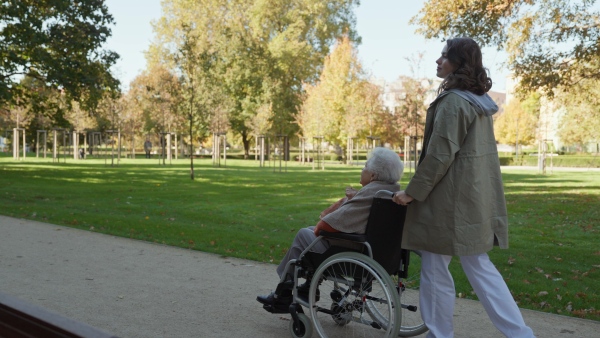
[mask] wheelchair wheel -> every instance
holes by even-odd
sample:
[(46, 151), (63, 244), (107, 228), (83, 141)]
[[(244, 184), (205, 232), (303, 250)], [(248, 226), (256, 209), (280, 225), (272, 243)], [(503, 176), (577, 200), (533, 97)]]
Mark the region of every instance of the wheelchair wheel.
[[(421, 317), (419, 306), (419, 294), (421, 263), (421, 254), (417, 251), (410, 251), (410, 261), (409, 272), (407, 278), (398, 278), (394, 276), (393, 279), (397, 281), (398, 290), (400, 294), (402, 307), (401, 314), (401, 324), (399, 332), (399, 337), (409, 337), (421, 334), (428, 330)], [(384, 327), (388, 325), (384, 316), (378, 313), (378, 307), (371, 306), (371, 302), (367, 302), (367, 310), (372, 316), (377, 323)]]
[(308, 338), (312, 337), (313, 329), (310, 319), (306, 315), (302, 313), (298, 313), (298, 323), (291, 319), (289, 326), (289, 330), (293, 338)]
[[(332, 256), (325, 260), (316, 270), (313, 276), (309, 292), (309, 307), (314, 328), (320, 337), (396, 337), (400, 328), (401, 312), (398, 308), (400, 301), (396, 285), (384, 268), (368, 256), (353, 252), (344, 252)], [(379, 320), (387, 323), (386, 327), (382, 327), (366, 310), (366, 302), (378, 312)]]

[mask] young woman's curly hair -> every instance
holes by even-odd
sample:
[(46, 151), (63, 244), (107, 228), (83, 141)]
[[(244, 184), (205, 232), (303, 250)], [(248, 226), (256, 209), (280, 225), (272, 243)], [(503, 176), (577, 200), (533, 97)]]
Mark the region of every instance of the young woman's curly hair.
[(492, 86), (492, 80), (488, 76), (487, 69), (483, 67), (481, 50), (479, 46), (473, 39), (466, 37), (447, 39), (447, 57), (451, 64), (457, 67), (455, 71), (446, 77), (440, 85), (438, 93), (448, 89), (458, 89), (470, 91), (478, 95), (482, 95), (490, 90)]

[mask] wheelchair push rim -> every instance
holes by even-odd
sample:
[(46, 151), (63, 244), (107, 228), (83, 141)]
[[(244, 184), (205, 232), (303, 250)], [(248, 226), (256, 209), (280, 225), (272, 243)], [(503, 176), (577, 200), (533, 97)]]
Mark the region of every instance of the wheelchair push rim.
[[(330, 257), (320, 264), (313, 277), (309, 293), (309, 307), (314, 330), (322, 337), (397, 337), (400, 329), (401, 320), (400, 297), (395, 284), (384, 268), (368, 256), (353, 252), (344, 252)], [(370, 307), (377, 309), (378, 318), (374, 318), (367, 310), (367, 301)], [(386, 326), (382, 327), (379, 322), (386, 322)], [(318, 298), (317, 289), (321, 292)]]

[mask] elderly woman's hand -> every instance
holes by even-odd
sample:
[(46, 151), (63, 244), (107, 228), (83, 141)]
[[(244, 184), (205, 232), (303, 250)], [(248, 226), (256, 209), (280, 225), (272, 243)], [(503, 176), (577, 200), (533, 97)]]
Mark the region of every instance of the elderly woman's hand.
[(345, 194), (348, 199), (349, 200), (353, 198), (358, 192), (359, 191), (355, 189), (350, 186), (348, 186), (345, 191)]
[(397, 204), (405, 206), (411, 203), (414, 199), (414, 198), (407, 194), (406, 193), (406, 192), (402, 190), (395, 193), (392, 199)]

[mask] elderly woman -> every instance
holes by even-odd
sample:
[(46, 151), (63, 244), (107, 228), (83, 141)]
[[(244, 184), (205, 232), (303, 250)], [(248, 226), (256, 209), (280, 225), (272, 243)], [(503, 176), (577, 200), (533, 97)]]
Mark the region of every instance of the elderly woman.
[[(319, 222), (314, 226), (300, 229), (295, 237), (289, 250), (277, 268), (277, 272), (281, 280), (291, 280), (292, 276), (283, 277), (287, 263), (291, 260), (299, 258), (300, 254), (316, 239), (319, 231), (339, 232), (365, 234), (370, 209), (375, 193), (380, 190), (386, 190), (394, 192), (399, 191), (400, 187), (398, 183), (403, 173), (403, 165), (396, 153), (386, 148), (374, 148), (361, 173), (360, 182), (362, 187), (359, 191), (347, 187), (345, 196), (321, 213)], [(286, 306), (291, 300), (291, 290), (284, 290), (279, 296), (274, 292), (265, 296), (258, 296), (256, 300), (265, 305)], [(325, 241), (320, 241), (310, 250), (321, 253), (327, 250), (329, 244)], [(309, 284), (305, 283), (297, 288), (300, 294), (307, 294)]]

